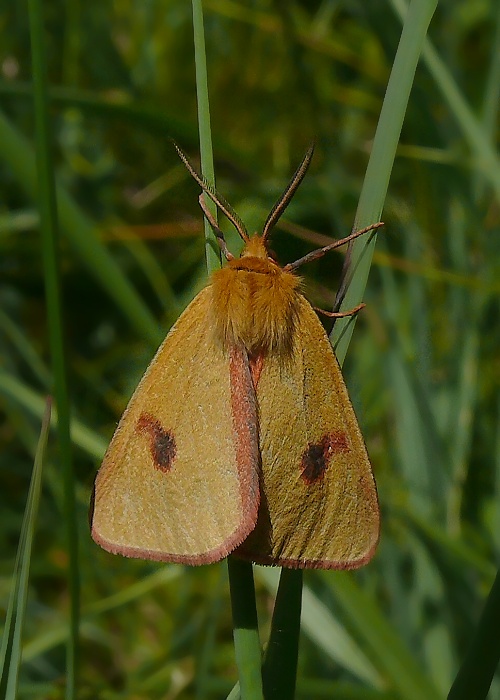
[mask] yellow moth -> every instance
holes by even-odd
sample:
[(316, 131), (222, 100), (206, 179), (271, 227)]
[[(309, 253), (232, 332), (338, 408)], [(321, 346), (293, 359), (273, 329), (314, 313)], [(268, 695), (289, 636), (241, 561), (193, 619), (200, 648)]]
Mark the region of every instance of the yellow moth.
[(356, 568), (371, 559), (379, 539), (379, 510), (375, 483), (363, 440), (332, 346), (314, 310), (304, 297), (295, 270), (303, 264), (381, 224), (376, 224), (281, 268), (269, 254), (268, 236), (303, 178), (312, 157), (312, 146), (266, 221), (262, 235), (249, 236), (237, 214), (193, 169), (182, 152), (178, 152), (199, 185), (236, 227), (245, 244), (241, 257), (235, 258), (228, 252), (222, 233), (200, 197), (200, 203), (215, 232), (228, 264), (213, 274), (209, 284), (185, 310), (167, 336), (134, 393), (112, 439), (95, 481), (92, 518), (92, 536), (105, 550), (127, 556), (197, 565), (215, 562), (231, 553), (254, 562), (296, 568)]

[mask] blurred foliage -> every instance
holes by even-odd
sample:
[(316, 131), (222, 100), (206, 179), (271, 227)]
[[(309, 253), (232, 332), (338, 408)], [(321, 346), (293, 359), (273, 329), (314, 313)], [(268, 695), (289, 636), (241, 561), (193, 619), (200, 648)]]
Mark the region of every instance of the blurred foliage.
[[(358, 573), (307, 572), (298, 698), (414, 698), (410, 671), (391, 662), (403, 651), (440, 695), (447, 693), (493, 580), (500, 553), (499, 195), (457, 113), (444, 97), (443, 82), (421, 61), (414, 85), (384, 213), (386, 231), (381, 234), (365, 300), (344, 370), (377, 477), (384, 527), (377, 557)], [(158, 339), (206, 280), (198, 189), (177, 159), (170, 137), (196, 158), (197, 140), (191, 5), (185, 0), (85, 2), (75, 0), (45, 2), (52, 115), (58, 181), (158, 322)], [(350, 230), (386, 83), (402, 27), (392, 3), (322, 0), (208, 0), (204, 3), (210, 97), (218, 187), (251, 229), (257, 230), (313, 137), (318, 142), (312, 169), (293, 201), (272, 243), (282, 263), (296, 259), (331, 236), (340, 237)], [(68, 360), (73, 410), (85, 437), (77, 437), (78, 517), (84, 626), (79, 698), (224, 698), (236, 679), (225, 563), (191, 570), (114, 557), (102, 551), (88, 538), (87, 509), (98, 458), (154, 349), (96, 274), (100, 248), (85, 258), (74, 243), (71, 217), (63, 222), (61, 242)], [(12, 151), (14, 142), (0, 123), (0, 608), (6, 609), (44, 396), (50, 383), (38, 217), (26, 177), (18, 169), (33, 167), (34, 151)], [(20, 698), (62, 698), (65, 672), (64, 640), (67, 634), (66, 559), (58, 456), (50, 447), (33, 555)], [(461, 97), (467, 104), (494, 151), (498, 137), (500, 10), (494, 0), (441, 0), (429, 35)], [(0, 7), (0, 108), (15, 132), (33, 142), (30, 47), (25, 5), (4, 0)], [(308, 298), (324, 308), (331, 306), (342, 264), (341, 255), (330, 255), (303, 270)], [(256, 569), (262, 638), (266, 640), (276, 582), (271, 571)], [(394, 678), (408, 671), (407, 693)], [(500, 678), (488, 697), (500, 699)]]

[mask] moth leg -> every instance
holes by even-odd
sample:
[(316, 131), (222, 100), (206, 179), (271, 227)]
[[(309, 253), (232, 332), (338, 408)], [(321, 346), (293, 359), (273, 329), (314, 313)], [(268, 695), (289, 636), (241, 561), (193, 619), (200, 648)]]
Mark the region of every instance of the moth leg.
[(294, 262), (284, 266), (283, 271), (292, 271), (305, 264), (322, 257), (328, 252), (349, 242), (368, 232), (379, 228), (385, 224), (382, 222), (378, 222), (355, 232), (344, 238), (338, 240), (324, 247), (311, 252)]
[(199, 203), (204, 215), (209, 223), (215, 234), (219, 246), (227, 261), (234, 259), (234, 257), (228, 249), (223, 233), (212, 214), (206, 205), (204, 198), (204, 193), (201, 193), (199, 197)]
[(317, 307), (313, 306), (313, 309), (317, 312), (322, 314), (330, 318), (341, 318), (355, 315), (363, 308), (367, 305), (363, 303), (361, 303), (349, 311), (341, 312), (330, 312)]

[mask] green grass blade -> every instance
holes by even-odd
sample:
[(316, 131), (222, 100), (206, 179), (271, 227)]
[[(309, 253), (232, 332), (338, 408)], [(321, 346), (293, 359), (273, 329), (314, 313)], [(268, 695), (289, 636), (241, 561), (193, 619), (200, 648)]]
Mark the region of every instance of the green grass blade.
[[(233, 631), (236, 659), (238, 667), (241, 695), (244, 700), (258, 699), (262, 697), (261, 656), (252, 565), (248, 563), (236, 561), (229, 557), (228, 562), (229, 579), (233, 616)], [(200, 144), (202, 174), (210, 182), (215, 184), (209, 103), (208, 84), (202, 7), (201, 0), (193, 0), (193, 21)], [(209, 273), (220, 266), (220, 252), (213, 233), (206, 220), (205, 223), (207, 268)], [(216, 207), (212, 204), (211, 211), (216, 215)]]
[[(215, 177), (211, 130), (206, 57), (203, 12), (201, 0), (192, 0), (193, 14), (193, 23), (195, 58), (196, 84), (198, 108), (198, 120), (200, 144), (201, 169), (203, 175), (208, 182), (215, 184)], [(220, 267), (221, 263), (220, 250), (213, 232), (208, 221), (204, 218), (207, 270), (209, 274)], [(217, 222), (217, 206), (206, 196), (206, 204)]]
[(259, 637), (252, 564), (229, 556), (227, 561), (228, 567), (234, 630), (235, 655), (239, 673), (239, 683), (242, 700), (258, 700), (263, 698), (261, 667), (261, 651)]
[[(428, 27), (436, 6), (436, 0), (412, 3), (406, 19), (383, 105), (371, 155), (357, 209), (354, 228), (359, 229), (379, 220), (388, 186), (390, 176), (414, 75)], [(375, 243), (375, 236), (371, 236), (369, 241), (358, 240), (354, 242), (351, 252), (351, 265), (346, 282), (347, 288), (341, 309), (351, 309), (361, 301), (367, 280)], [(335, 344), (337, 357), (341, 365), (345, 357), (354, 326), (354, 316), (336, 321), (332, 335), (332, 340)], [(294, 589), (297, 585), (293, 578), (298, 576), (300, 572), (290, 572), (287, 581)], [(280, 599), (286, 606), (287, 593), (285, 589)], [(294, 597), (290, 591), (290, 600)]]
[(302, 599), (302, 572), (283, 568), (280, 579), (271, 626), (271, 632), (265, 656), (262, 674), (263, 679), (264, 697), (269, 698), (280, 698), (284, 700), (293, 700), (295, 694)]
[(22, 635), (28, 591), (29, 572), (32, 555), (32, 548), (41, 490), (42, 469), (50, 426), (51, 401), (47, 400), (39, 438), (23, 521), (13, 577), (13, 581), (3, 633), (0, 651), (0, 696), (6, 700), (16, 700), (22, 652)]
[[(265, 698), (282, 697), (286, 699), (293, 698), (296, 682), (298, 654), (301, 619), (303, 574), (302, 570), (291, 570), (282, 568), (279, 585), (272, 618), (269, 645), (266, 655), (263, 671)], [(284, 635), (285, 628), (287, 638), (285, 644)]]
[[(366, 684), (379, 688), (383, 686), (382, 677), (375, 668), (364, 652), (345, 628), (333, 617), (332, 613), (310, 588), (306, 585), (303, 590), (301, 624), (303, 631), (312, 642), (317, 645), (332, 662), (348, 670), (348, 672)], [(256, 575), (274, 596), (278, 586), (279, 575), (277, 570), (267, 567), (256, 567)]]
[(448, 696), (448, 700), (481, 700), (487, 697), (491, 683), (500, 659), (500, 571), (497, 574), (469, 648)]
[[(354, 228), (360, 229), (380, 219), (400, 134), (417, 65), (424, 43), (428, 27), (437, 5), (437, 0), (412, 0), (406, 15), (400, 41), (390, 76), (356, 213)], [(348, 286), (341, 308), (347, 310), (356, 306), (362, 299), (367, 280), (375, 245), (376, 236), (372, 236), (369, 241), (359, 239), (353, 242), (349, 275), (347, 280)], [(331, 336), (339, 363), (343, 363), (354, 327), (355, 317), (337, 320)]]
[(34, 91), (35, 125), (37, 154), (38, 192), (44, 275), (54, 392), (58, 411), (58, 429), (57, 434), (64, 495), (64, 512), (68, 557), (68, 586), (70, 602), (70, 621), (71, 633), (67, 649), (66, 696), (69, 700), (75, 697), (78, 656), (80, 585), (76, 512), (75, 485), (70, 429), (70, 412), (65, 351), (63, 339), (62, 300), (60, 286), (58, 219), (52, 154), (51, 131), (49, 122), (44, 19), (41, 0), (28, 0)]

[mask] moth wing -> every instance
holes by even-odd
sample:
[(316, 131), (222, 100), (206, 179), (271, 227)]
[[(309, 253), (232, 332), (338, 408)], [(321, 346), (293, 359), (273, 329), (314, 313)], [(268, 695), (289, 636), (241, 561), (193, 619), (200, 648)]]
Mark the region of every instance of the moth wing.
[(379, 539), (379, 511), (376, 487), (363, 439), (336, 359), (326, 334), (310, 304), (301, 296), (293, 350), (289, 361), (269, 354), (264, 359), (257, 387), (262, 468), (261, 501), (257, 526), (236, 553), (240, 556), (265, 564), (274, 564), (296, 568), (329, 568), (346, 569), (360, 567), (372, 557)]
[(228, 357), (213, 343), (210, 322), (211, 288), (207, 287), (198, 295), (181, 316), (162, 344), (133, 395), (113, 437), (95, 481), (92, 521), (92, 535), (95, 541), (108, 551), (134, 557), (191, 564), (209, 563), (221, 559), (236, 547), (255, 526), (259, 501), (259, 457), (255, 395), (246, 354), (236, 347)]

